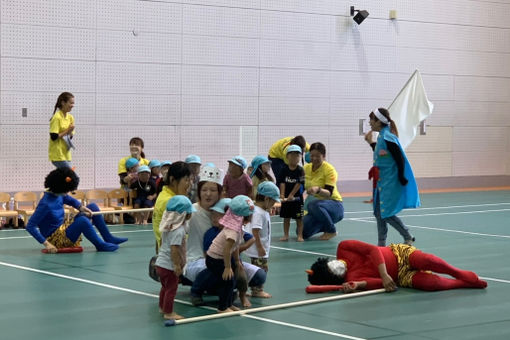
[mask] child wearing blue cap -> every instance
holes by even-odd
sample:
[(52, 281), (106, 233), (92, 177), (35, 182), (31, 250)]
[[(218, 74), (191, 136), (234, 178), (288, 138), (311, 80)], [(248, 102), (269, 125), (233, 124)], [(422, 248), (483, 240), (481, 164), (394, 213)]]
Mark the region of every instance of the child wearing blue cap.
[(222, 197), (233, 198), (239, 195), (245, 195), (251, 198), (252, 194), (252, 186), (253, 186), (251, 178), (244, 172), (247, 167), (247, 163), (245, 159), (241, 156), (236, 156), (228, 161), (229, 165), (227, 172), (224, 178), (223, 185), (223, 190)]
[(256, 197), (257, 193), (257, 188), (259, 184), (265, 181), (269, 181), (274, 182), (274, 180), (269, 173), (271, 169), (271, 161), (265, 156), (261, 155), (257, 155), (252, 159), (251, 166), (250, 177), (252, 180), (253, 189), (252, 197)]
[(198, 199), (198, 184), (200, 181), (200, 176), (201, 160), (199, 156), (195, 155), (188, 155), (185, 159), (185, 161), (188, 165), (190, 169), (191, 173), (190, 179), (191, 181), (191, 185), (188, 194), (188, 196), (193, 203), (196, 203)]
[[(277, 186), (272, 182), (267, 181), (260, 184), (257, 188), (257, 194), (255, 202), (255, 207), (252, 220), (244, 229), (255, 237), (255, 243), (245, 251), (245, 254), (251, 258), (251, 263), (261, 268), (267, 273), (268, 269), (268, 261), (271, 238), (271, 227), (270, 212), (276, 202), (280, 202), (280, 192)], [(271, 295), (263, 290), (263, 285), (251, 287), (253, 297), (271, 298)]]
[[(133, 201), (133, 205), (135, 209), (142, 208), (149, 208), (153, 207), (157, 196), (156, 189), (156, 185), (154, 181), (151, 177), (151, 171), (148, 166), (144, 165), (139, 167), (138, 172), (138, 177), (136, 181), (132, 183), (130, 189), (136, 192), (136, 196)], [(148, 224), (149, 212), (145, 212), (141, 213), (137, 213), (135, 219), (135, 224)]]
[(244, 233), (242, 227), (244, 223), (249, 223), (255, 208), (253, 202), (248, 196), (242, 195), (238, 195), (232, 199), (230, 206), (226, 213), (219, 221), (223, 228), (219, 234), (214, 239), (206, 253), (206, 266), (212, 272), (219, 284), (218, 291), (219, 299), (218, 312), (222, 313), (235, 311), (240, 309), (233, 305), (234, 273), (232, 266), (232, 255), (236, 266), (242, 266), (239, 256), (239, 247), (242, 242)]
[(159, 230), (161, 233), (161, 246), (155, 263), (157, 272), (162, 286), (160, 291), (159, 300), (159, 305), (160, 311), (165, 319), (182, 319), (182, 316), (173, 311), (173, 307), (179, 281), (179, 277), (182, 273), (186, 262), (185, 249), (185, 242), (187, 231), (187, 221), (191, 218), (191, 214), (196, 211), (191, 202), (186, 196), (180, 195), (175, 195), (168, 201), (159, 226)]
[(161, 177), (161, 163), (160, 161), (155, 159), (150, 161), (148, 167), (150, 168), (151, 172), (151, 177), (154, 181), (154, 182), (158, 181), (156, 180)]
[(287, 149), (287, 164), (281, 169), (280, 178), (276, 180), (280, 185), (280, 190), (282, 203), (280, 211), (280, 215), (284, 220), (284, 235), (280, 239), (280, 241), (288, 241), (289, 237), (290, 222), (291, 218), (296, 220), (297, 230), (297, 242), (303, 242), (303, 202), (302, 187), (304, 186), (305, 178), (304, 170), (299, 164), (302, 157), (302, 150), (300, 146), (296, 145), (290, 145)]

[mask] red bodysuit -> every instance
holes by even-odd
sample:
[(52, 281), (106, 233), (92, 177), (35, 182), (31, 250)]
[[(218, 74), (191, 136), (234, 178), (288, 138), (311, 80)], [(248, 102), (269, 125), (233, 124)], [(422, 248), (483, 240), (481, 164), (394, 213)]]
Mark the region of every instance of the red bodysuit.
[[(487, 283), (479, 279), (474, 272), (462, 270), (452, 266), (437, 256), (423, 252), (413, 247), (404, 245), (395, 245), (387, 247), (380, 247), (356, 240), (347, 240), (339, 243), (337, 250), (337, 259), (345, 261), (347, 268), (345, 281), (366, 281), (366, 290), (382, 288), (383, 286), (378, 267), (381, 263), (385, 263), (387, 271), (397, 285), (430, 291), (460, 288), (485, 288)], [(396, 247), (409, 250), (410, 255), (404, 259), (395, 254), (392, 248)], [(411, 282), (407, 284), (399, 282), (403, 270)], [(437, 275), (430, 272), (447, 274), (455, 278), (452, 279)]]

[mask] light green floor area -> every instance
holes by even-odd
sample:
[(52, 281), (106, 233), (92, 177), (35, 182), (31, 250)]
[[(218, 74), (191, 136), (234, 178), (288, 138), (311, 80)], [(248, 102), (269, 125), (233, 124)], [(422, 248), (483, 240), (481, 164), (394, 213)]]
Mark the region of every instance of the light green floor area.
[[(431, 293), (402, 288), (393, 293), (385, 293), (219, 319), (166, 327), (158, 310), (159, 285), (148, 277), (148, 261), (154, 252), (152, 226), (110, 226), (116, 235), (130, 238), (116, 253), (97, 253), (88, 241), (84, 242), (85, 251), (80, 254), (45, 255), (40, 252), (41, 246), (23, 230), (0, 230), (0, 299), (2, 306), (0, 325), (1, 339), (32, 339), (36, 338), (71, 339), (324, 339), (338, 338), (357, 339), (503, 339), (510, 338), (510, 238), (510, 191), (433, 194), (422, 195), (422, 208), (404, 211), (399, 215), (410, 228), (417, 241), (415, 245), (422, 250), (442, 257), (455, 266), (475, 271), (490, 284), (486, 290), (456, 290)], [(304, 290), (307, 284), (305, 271), (321, 254), (334, 256), (339, 240), (352, 239), (375, 243), (377, 239), (376, 225), (371, 213), (371, 205), (362, 203), (363, 198), (344, 199), (345, 219), (337, 224), (338, 236), (330, 241), (309, 240), (303, 243), (277, 241), (282, 234), (281, 218), (273, 217), (269, 278), (264, 288), (273, 295), (272, 299), (251, 299), (254, 307), (273, 305), (320, 297), (306, 294)], [(186, 317), (215, 313), (211, 310), (189, 306), (189, 287), (180, 286), (175, 310)], [(401, 242), (400, 236), (390, 227), (388, 242)], [(214, 307), (216, 297), (207, 297), (207, 301)], [(335, 294), (320, 294), (327, 297)]]

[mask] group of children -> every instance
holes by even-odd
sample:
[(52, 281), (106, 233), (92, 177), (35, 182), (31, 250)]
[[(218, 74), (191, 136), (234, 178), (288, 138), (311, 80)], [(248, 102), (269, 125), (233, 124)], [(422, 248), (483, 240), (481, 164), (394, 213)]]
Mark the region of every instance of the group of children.
[[(270, 174), (270, 161), (265, 156), (256, 156), (249, 167), (244, 157), (237, 156), (228, 161), (228, 170), (223, 181), (222, 197), (211, 209), (211, 227), (204, 236), (205, 263), (218, 284), (216, 292), (219, 297), (218, 312), (222, 313), (238, 310), (233, 301), (237, 273), (244, 271), (239, 251), (244, 250), (245, 255), (249, 257), (252, 264), (267, 272), (271, 238), (271, 214), (276, 203), (281, 203), (280, 215), (285, 220), (285, 236), (281, 240), (289, 240), (290, 219), (294, 218), (297, 222), (298, 241), (302, 241), (303, 190), (304, 172), (299, 163), (302, 157), (302, 148), (293, 144), (287, 150), (288, 166), (277, 179), (278, 186), (273, 180)], [(193, 206), (194, 193), (192, 187), (187, 196), (178, 194), (168, 200), (159, 227), (161, 234), (161, 243), (155, 265), (161, 284), (159, 308), (165, 319), (179, 319), (183, 317), (174, 312), (173, 305), (180, 276), (186, 263), (185, 249), (186, 245), (186, 235), (189, 230), (188, 221), (196, 210)], [(253, 296), (267, 298), (272, 297), (261, 286), (251, 287)], [(247, 233), (253, 235), (253, 240), (248, 247), (242, 248)], [(244, 297), (241, 297), (242, 306), (249, 306)], [(190, 183), (198, 183), (200, 179), (195, 177)], [(187, 163), (196, 156), (187, 156)]]

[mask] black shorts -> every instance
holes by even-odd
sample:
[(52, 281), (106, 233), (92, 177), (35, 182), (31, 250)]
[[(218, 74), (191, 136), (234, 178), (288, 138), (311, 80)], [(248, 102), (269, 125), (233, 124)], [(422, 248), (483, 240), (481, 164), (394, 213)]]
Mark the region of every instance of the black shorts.
[(296, 200), (298, 201), (286, 202), (282, 202), (280, 212), (280, 217), (284, 218), (301, 219), (303, 216), (303, 204), (301, 200)]

